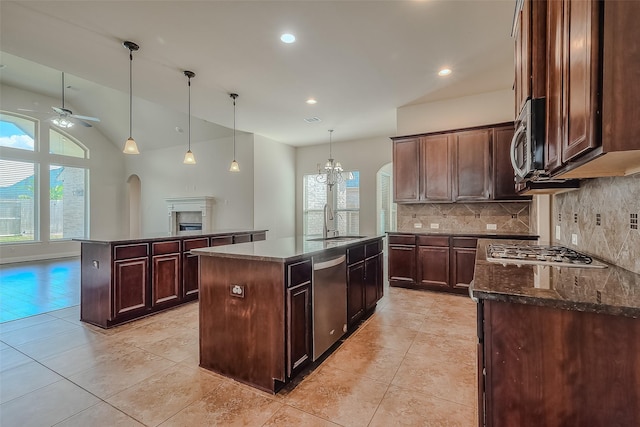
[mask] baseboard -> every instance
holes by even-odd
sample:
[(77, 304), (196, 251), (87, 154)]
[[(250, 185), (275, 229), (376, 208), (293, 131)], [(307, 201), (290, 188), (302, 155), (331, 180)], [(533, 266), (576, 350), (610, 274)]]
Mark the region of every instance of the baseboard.
[(79, 257), (81, 252), (77, 251), (78, 252), (66, 252), (50, 254), (42, 254), (25, 256), (7, 257), (4, 256), (0, 258), (0, 265), (5, 264), (25, 262), (38, 261), (54, 259), (62, 258)]

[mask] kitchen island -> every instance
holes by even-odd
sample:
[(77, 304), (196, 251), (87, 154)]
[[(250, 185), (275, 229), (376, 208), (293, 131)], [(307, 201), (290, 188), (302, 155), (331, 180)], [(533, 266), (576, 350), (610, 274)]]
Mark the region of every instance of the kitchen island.
[(478, 302), (478, 336), (479, 426), (632, 426), (640, 420), (640, 275), (610, 264), (604, 269), (594, 268), (554, 267), (535, 265), (505, 265), (486, 261), (487, 246), (492, 243), (528, 244), (523, 241), (509, 241), (479, 240), (471, 294)]
[(228, 246), (193, 250), (200, 258), (200, 366), (266, 391), (274, 393), (312, 362), (320, 361), (348, 331), (355, 329), (366, 314), (371, 312), (382, 295), (383, 281), (382, 236), (331, 239), (320, 241), (308, 241), (302, 238), (286, 238)]
[(81, 242), (81, 320), (103, 328), (107, 328), (161, 311), (198, 298), (198, 257), (190, 253), (192, 249), (211, 246), (230, 245), (236, 243), (265, 240), (267, 230), (223, 230), (204, 234), (198, 231), (182, 232), (178, 235), (163, 234), (142, 236), (137, 238), (117, 237), (82, 239), (74, 239)]

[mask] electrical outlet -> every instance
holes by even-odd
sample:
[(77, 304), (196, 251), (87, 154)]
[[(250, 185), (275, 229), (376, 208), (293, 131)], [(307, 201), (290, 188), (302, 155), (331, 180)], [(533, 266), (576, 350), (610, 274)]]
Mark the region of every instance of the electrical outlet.
[(422, 223), (418, 222), (414, 223), (414, 228), (418, 228), (416, 229), (422, 228)]
[(234, 297), (243, 298), (245, 297), (245, 286), (243, 285), (235, 284), (231, 284), (230, 287), (230, 295)]
[(486, 224), (486, 229), (489, 230), (497, 230), (497, 225), (495, 224)]
[(99, 269), (99, 261), (97, 260), (92, 260), (92, 265), (95, 269)]
[(431, 229), (439, 229), (439, 223), (431, 223), (430, 226)]
[(577, 234), (573, 233), (572, 233), (571, 237), (571, 241), (573, 245), (578, 245), (578, 239)]
[(561, 227), (558, 225), (556, 225), (555, 230), (555, 238), (558, 240), (562, 239), (561, 238)]

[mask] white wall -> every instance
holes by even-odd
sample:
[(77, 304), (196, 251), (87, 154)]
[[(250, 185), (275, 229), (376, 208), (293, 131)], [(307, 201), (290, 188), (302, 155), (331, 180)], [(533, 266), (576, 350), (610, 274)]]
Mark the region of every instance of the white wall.
[(295, 227), (295, 203), (296, 199), (295, 186), (296, 180), (295, 169), (295, 149), (290, 146), (280, 143), (259, 135), (254, 135), (254, 163), (255, 167), (254, 174), (254, 229), (268, 229), (267, 238), (271, 239), (294, 236), (296, 232)]
[[(347, 171), (356, 170), (360, 171), (360, 234), (367, 235), (376, 235), (376, 205), (377, 198), (376, 191), (376, 174), (381, 167), (392, 160), (392, 150), (391, 141), (386, 135), (376, 138), (341, 142), (333, 144), (333, 156)], [(326, 163), (329, 153), (329, 143), (320, 145), (298, 147), (296, 151), (296, 234), (302, 235), (303, 185), (303, 175), (317, 172), (317, 163)]]
[(511, 89), (463, 97), (397, 108), (397, 136), (455, 129), (504, 122), (514, 120), (514, 95)]
[[(99, 234), (113, 234), (119, 232), (122, 222), (126, 223), (125, 200), (126, 189), (124, 165), (124, 154), (98, 130), (98, 127), (87, 128), (75, 126), (67, 132), (89, 147), (90, 157), (87, 163), (90, 169), (89, 184), (89, 225), (90, 237)], [(80, 251), (80, 244), (72, 241), (59, 241), (49, 242), (43, 232), (42, 242), (0, 245), (0, 263), (14, 262), (79, 255)], [(43, 120), (49, 117), (50, 106), (60, 105), (60, 100), (9, 86), (3, 85), (0, 88), (1, 93), (0, 108), (5, 111), (23, 114), (35, 114), (16, 111), (18, 108), (41, 109), (43, 113), (36, 118), (42, 119), (40, 133), (48, 132), (48, 123)], [(48, 156), (44, 155), (36, 155), (36, 160), (44, 165)], [(45, 191), (39, 203), (48, 203), (48, 195)], [(73, 105), (64, 105), (72, 110)], [(49, 170), (47, 165), (40, 170)], [(48, 217), (42, 219), (48, 221)], [(34, 107), (36, 101), (38, 106)]]
[(126, 157), (126, 176), (122, 177), (123, 182), (132, 174), (137, 174), (141, 182), (141, 190), (142, 236), (169, 233), (169, 221), (165, 199), (173, 197), (209, 196), (215, 197), (213, 226), (217, 230), (254, 229), (254, 177), (253, 134), (236, 134), (236, 158), (239, 163), (241, 171), (237, 173), (228, 172), (233, 155), (233, 143), (231, 138), (226, 138), (201, 142), (192, 141), (191, 147), (196, 159), (196, 165), (184, 165), (183, 160), (187, 148), (186, 144), (169, 148), (143, 151), (140, 155)]

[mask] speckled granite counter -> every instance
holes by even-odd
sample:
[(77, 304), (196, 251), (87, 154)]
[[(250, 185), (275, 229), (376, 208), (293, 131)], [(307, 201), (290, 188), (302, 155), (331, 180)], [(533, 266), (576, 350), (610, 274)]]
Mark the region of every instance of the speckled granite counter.
[(195, 249), (191, 251), (194, 254), (205, 256), (210, 256), (264, 261), (287, 262), (293, 261), (325, 252), (332, 249), (340, 248), (345, 249), (350, 246), (364, 243), (382, 238), (384, 236), (379, 236), (352, 238), (343, 237), (343, 239), (319, 241), (306, 240), (301, 236), (293, 237), (238, 244), (231, 246), (210, 247), (206, 248)]
[[(471, 292), (475, 298), (490, 300), (537, 305), (565, 309), (615, 315), (621, 315), (636, 318), (640, 318), (640, 275), (607, 263), (608, 267), (604, 269), (592, 268), (565, 268), (525, 265), (518, 267), (514, 265), (504, 265), (486, 261), (486, 247), (495, 241), (491, 239), (480, 239), (478, 243), (474, 279)], [(499, 243), (531, 244), (531, 242), (515, 240), (500, 240)]]
[(172, 239), (194, 238), (201, 237), (211, 237), (235, 235), (264, 233), (268, 231), (267, 229), (245, 230), (247, 229), (230, 229), (228, 230), (217, 230), (204, 233), (201, 231), (185, 231), (178, 234), (166, 233), (152, 233), (133, 238), (126, 236), (115, 236), (117, 235), (101, 236), (97, 235), (87, 239), (77, 238), (72, 240), (82, 242), (104, 244), (113, 244), (130, 243), (142, 241), (148, 242)]

